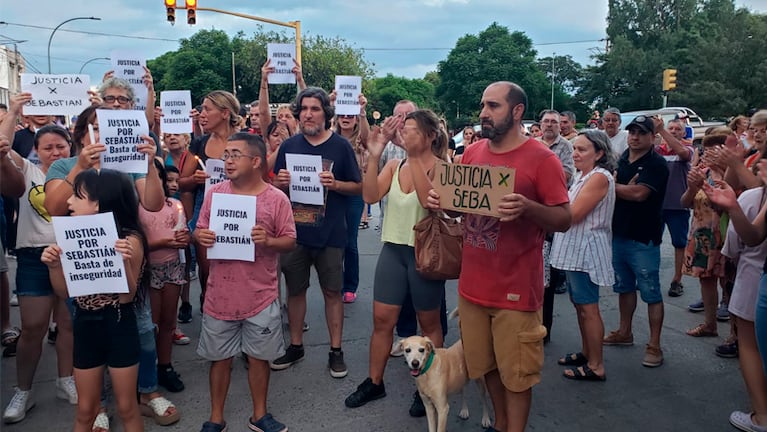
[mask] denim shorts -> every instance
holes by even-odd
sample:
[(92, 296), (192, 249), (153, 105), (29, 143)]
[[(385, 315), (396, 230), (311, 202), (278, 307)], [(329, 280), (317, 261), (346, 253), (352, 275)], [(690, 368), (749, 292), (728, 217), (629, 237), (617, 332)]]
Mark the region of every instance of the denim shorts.
[(34, 296), (38, 297), (55, 295), (50, 281), (48, 267), (41, 260), (41, 256), (44, 248), (22, 248), (16, 249), (17, 264), (16, 279), (16, 289), (13, 291), (19, 296)]
[(663, 219), (664, 223), (668, 229), (672, 242), (673, 248), (680, 249), (687, 247), (688, 238), (690, 215), (689, 210), (663, 210)]
[(663, 302), (659, 278), (660, 256), (660, 245), (655, 245), (651, 242), (647, 244), (624, 238), (613, 237), (613, 264), (616, 280), (613, 290), (617, 293), (629, 293), (638, 290), (643, 301), (648, 304)]
[(579, 271), (565, 271), (566, 278), (571, 300), (575, 305), (594, 304), (599, 302), (599, 286), (591, 281), (588, 273)]

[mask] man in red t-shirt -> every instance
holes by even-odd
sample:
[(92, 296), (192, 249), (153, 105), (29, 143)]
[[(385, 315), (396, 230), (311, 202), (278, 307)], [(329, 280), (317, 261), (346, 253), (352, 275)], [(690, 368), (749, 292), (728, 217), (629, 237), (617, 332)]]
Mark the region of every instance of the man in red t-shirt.
[[(542, 247), (545, 233), (566, 231), (572, 223), (568, 195), (562, 164), (556, 155), (543, 144), (522, 134), (519, 126), (527, 104), (527, 98), (523, 89), (512, 82), (496, 82), (486, 88), (482, 97), (480, 119), (484, 139), (467, 148), (461, 162), (466, 164), (510, 167), (516, 169), (514, 193), (504, 196), (499, 207), (500, 218), (468, 214), (464, 218), (465, 232), (459, 290), (459, 307), (462, 337), (469, 376), (473, 379), (485, 377), (496, 415), (493, 431), (524, 431), (529, 413), (533, 386), (539, 382), (543, 361), (543, 340), (547, 331), (542, 324), (543, 280)], [(430, 208), (439, 209), (439, 195), (432, 189), (429, 200)]]

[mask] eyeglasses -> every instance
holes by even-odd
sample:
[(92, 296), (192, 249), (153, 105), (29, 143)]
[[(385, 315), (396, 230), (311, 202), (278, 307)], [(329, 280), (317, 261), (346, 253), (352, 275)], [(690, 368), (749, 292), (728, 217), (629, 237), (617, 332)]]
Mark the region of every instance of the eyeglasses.
[(113, 103), (117, 101), (122, 104), (125, 104), (131, 102), (132, 100), (131, 98), (123, 96), (115, 96), (109, 95), (111, 96), (106, 96), (103, 98), (104, 102), (109, 103)]
[(253, 158), (258, 156), (244, 154), (237, 152), (228, 153), (230, 152), (224, 152), (220, 159), (223, 161), (227, 161), (227, 160), (231, 159), (236, 162), (237, 161), (241, 158), (244, 157)]
[(357, 117), (356, 115), (338, 115), (339, 118), (351, 119)]

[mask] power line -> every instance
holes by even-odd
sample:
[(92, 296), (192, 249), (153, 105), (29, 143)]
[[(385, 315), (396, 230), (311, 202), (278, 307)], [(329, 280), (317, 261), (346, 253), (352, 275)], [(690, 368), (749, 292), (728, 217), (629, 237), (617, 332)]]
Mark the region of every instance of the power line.
[[(362, 50), (371, 51), (426, 51), (447, 50), (451, 50), (455, 47), (433, 47), (411, 48), (390, 48), (361, 48)], [(607, 40), (603, 37), (602, 39), (570, 41), (554, 42), (534, 43), (531, 45), (538, 46), (560, 45), (575, 44), (588, 43), (599, 42), (603, 42)]]
[[(93, 32), (73, 30), (63, 29), (59, 29), (56, 31), (90, 35), (94, 35), (114, 37), (127, 38), (131, 39), (152, 40), (172, 42), (178, 42), (181, 40), (177, 39), (156, 38), (140, 36), (134, 36), (97, 32)], [(2, 21), (0, 24), (22, 27), (39, 29), (54, 30), (54, 28), (42, 26), (22, 24), (6, 22)]]

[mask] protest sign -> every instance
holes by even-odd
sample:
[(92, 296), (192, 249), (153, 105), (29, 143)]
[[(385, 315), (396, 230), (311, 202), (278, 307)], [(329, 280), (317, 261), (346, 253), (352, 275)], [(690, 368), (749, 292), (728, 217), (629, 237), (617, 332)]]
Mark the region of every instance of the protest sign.
[(90, 86), (90, 77), (86, 75), (68, 74), (57, 75), (21, 73), (21, 91), (32, 93), (32, 100), (26, 103), (23, 108), (23, 115), (62, 115), (67, 116), (78, 115), (86, 108), (90, 106), (88, 91)]
[(320, 205), (324, 205), (324, 190), (319, 178), (319, 174), (322, 170), (323, 165), (321, 155), (285, 154), (287, 170), (290, 172), (290, 197), (291, 201), (305, 204)]
[(111, 54), (112, 69), (114, 72), (114, 77), (124, 79), (130, 83), (135, 93), (134, 110), (145, 111), (147, 102), (148, 90), (142, 78), (146, 73), (144, 69), (146, 62), (145, 56), (139, 54), (134, 52), (114, 50)]
[(499, 217), (498, 208), (503, 196), (514, 192), (515, 169), (511, 168), (458, 164), (436, 163), (435, 168), (436, 175), (432, 181), (433, 188), (440, 194), (440, 207), (449, 210)]
[(255, 258), (255, 246), (251, 238), (251, 232), (256, 223), (256, 210), (257, 200), (256, 196), (217, 193), (213, 193), (211, 199), (211, 208), (209, 228), (215, 233), (215, 245), (207, 250), (207, 259), (237, 260), (254, 262)]
[(214, 185), (222, 182), (227, 179), (225, 172), (225, 162), (219, 159), (215, 159), (209, 158), (205, 163), (205, 170), (209, 177), (206, 179), (205, 188), (205, 194), (207, 194), (210, 187)]
[(161, 125), (161, 131), (164, 133), (175, 134), (192, 133), (193, 129), (190, 114), (192, 109), (191, 94), (189, 90), (183, 90), (179, 91), (161, 91), (161, 101), (160, 106), (162, 110)]
[(143, 142), (139, 135), (148, 135), (148, 124), (144, 112), (132, 110), (105, 110), (97, 109), (97, 113), (100, 135), (100, 142), (106, 146), (106, 151), (100, 154), (100, 167), (112, 169), (128, 173), (147, 173), (148, 169), (146, 154), (138, 152), (137, 146)]
[(61, 264), (68, 291), (69, 296), (74, 297), (93, 294), (129, 293), (129, 288), (125, 273), (124, 263), (122, 255), (115, 250), (115, 244), (118, 238), (115, 221), (112, 212), (84, 216), (54, 217), (52, 219), (57, 245), (62, 249), (61, 258)]
[(359, 95), (361, 91), (361, 76), (336, 76), (335, 85), (336, 98), (335, 103), (335, 113), (338, 115), (360, 115)]
[(294, 64), (293, 59), (296, 59), (296, 48), (294, 44), (267, 43), (267, 58), (271, 60), (271, 64), (276, 70), (268, 75), (268, 84), (296, 84), (296, 79), (292, 71)]

